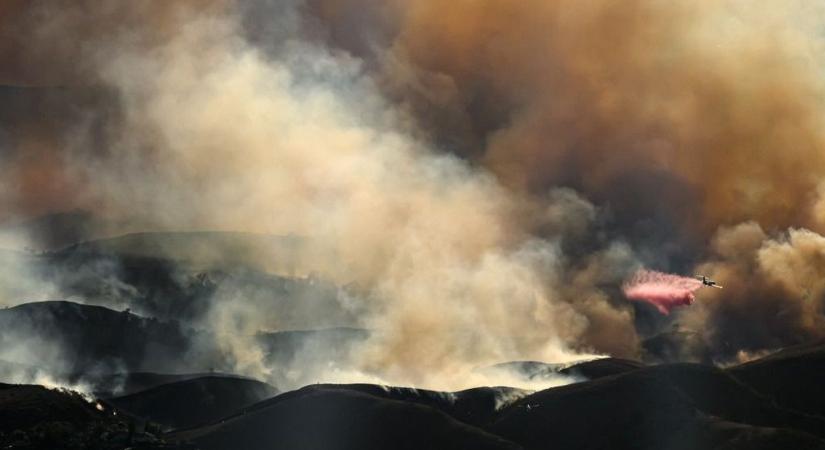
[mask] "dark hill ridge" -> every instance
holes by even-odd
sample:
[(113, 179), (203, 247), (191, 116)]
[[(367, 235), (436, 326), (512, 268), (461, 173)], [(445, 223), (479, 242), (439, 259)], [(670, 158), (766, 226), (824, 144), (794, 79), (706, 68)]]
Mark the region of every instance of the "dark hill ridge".
[[(191, 231), (137, 233), (76, 243), (48, 252), (0, 251), (0, 259), (5, 267), (25, 269), (21, 275), (14, 272), (0, 274), (0, 289), (7, 298), (19, 301), (40, 296), (44, 285), (48, 285), (56, 298), (82, 298), (85, 302), (121, 309), (128, 307), (146, 316), (177, 320), (190, 324), (204, 318), (221, 292), (234, 292), (237, 301), (246, 301), (260, 311), (261, 316), (285, 329), (310, 329), (358, 325), (359, 311), (353, 302), (359, 295), (353, 286), (345, 288), (315, 276), (308, 276), (296, 250), (305, 244), (305, 238), (236, 232)], [(11, 226), (0, 229), (0, 247), (23, 245)], [(78, 212), (42, 219), (50, 222), (85, 214)]]
[(522, 445), (527, 449), (554, 448), (621, 449), (630, 448), (673, 448), (673, 443), (684, 442), (692, 436), (699, 436), (701, 428), (697, 422), (698, 413), (687, 396), (665, 381), (647, 376), (643, 377), (619, 377), (583, 383), (542, 391), (521, 399), (503, 410), (491, 428), (494, 433), (504, 436)]
[(409, 388), (380, 386), (365, 384), (352, 384), (348, 385), (321, 385), (331, 389), (342, 389), (353, 390), (381, 398), (417, 403), (435, 408), (462, 422), (475, 426), (482, 427), (487, 426), (495, 417), (499, 409), (521, 397), (528, 395), (531, 391), (507, 387), (480, 387), (454, 392), (442, 392)]
[(208, 377), (214, 377), (248, 379), (237, 375), (212, 372), (204, 373), (170, 374), (147, 372), (130, 372), (132, 373), (98, 374), (77, 373), (67, 376), (66, 381), (70, 384), (83, 384), (91, 386), (94, 395), (98, 398), (109, 398), (119, 396), (124, 396), (147, 390), (161, 385), (199, 378)]
[[(203, 377), (160, 385), (136, 394), (113, 399), (111, 404), (124, 413), (118, 417), (137, 417), (182, 428), (165, 436), (179, 446), (189, 441), (203, 450), (284, 448), (297, 449), (472, 448), (509, 449), (678, 450), (825, 449), (825, 419), (783, 407), (739, 379), (733, 372), (758, 368), (768, 378), (767, 365), (794, 363), (798, 370), (822, 355), (820, 345), (785, 350), (759, 361), (725, 370), (696, 364), (673, 364), (635, 368), (637, 364), (602, 360), (605, 368), (622, 370), (592, 380), (533, 393), (507, 388), (480, 388), (451, 393), (363, 384), (339, 385), (312, 385), (249, 405), (274, 391), (255, 381), (229, 377)], [(774, 371), (774, 384), (792, 385), (797, 372)], [(4, 413), (11, 416), (19, 406), (7, 402)], [(144, 382), (163, 381), (163, 375), (149, 374)]]
[(130, 418), (99, 409), (78, 394), (63, 390), (54, 390), (34, 385), (14, 385), (0, 384), (0, 449), (52, 450), (76, 450), (89, 449), (112, 450), (128, 448), (147, 450), (197, 450), (189, 446), (169, 444), (159, 438), (160, 433), (156, 428), (141, 426), (139, 430)]
[(277, 394), (277, 390), (268, 384), (255, 380), (233, 377), (207, 376), (160, 385), (137, 393), (108, 399), (104, 402), (130, 414), (144, 418), (171, 428), (186, 428), (201, 424), (211, 423), (236, 411)]
[(95, 303), (118, 308), (128, 307), (147, 315), (164, 319), (188, 320), (200, 317), (208, 311), (211, 297), (215, 291), (216, 285), (199, 271), (189, 269), (174, 261), (161, 258), (88, 252), (78, 248), (77, 251), (68, 251), (41, 256), (38, 263), (41, 278), (51, 281), (65, 297), (79, 297)]
[(500, 363), (480, 370), (489, 371), (504, 370), (518, 375), (528, 380), (536, 380), (553, 378), (563, 375), (580, 379), (589, 380), (633, 371), (645, 367), (644, 363), (626, 359), (608, 357), (569, 364), (548, 363), (537, 361), (515, 361)]
[[(174, 440), (191, 440), (207, 449), (256, 449), (279, 444), (291, 448), (466, 448), (459, 445), (468, 441), (444, 441), (440, 431), (428, 435), (429, 426), (443, 431), (445, 415), (451, 428), (457, 423), (476, 431), (499, 436), (526, 449), (562, 448), (567, 449), (654, 450), (825, 449), (825, 420), (781, 408), (720, 369), (692, 364), (677, 364), (644, 368), (526, 395), (523, 391), (514, 393), (514, 400), (500, 409), (497, 397), (508, 392), (505, 388), (485, 388), (449, 393), (361, 384), (349, 385), (313, 385), (263, 401), (211, 425), (172, 433), (169, 437)], [(420, 435), (410, 436), (410, 428), (417, 429)], [(432, 417), (441, 417), (435, 426)]]
[(818, 342), (787, 348), (757, 360), (730, 368), (726, 371), (754, 389), (771, 398), (781, 405), (825, 418), (825, 367), (825, 343)]
[(82, 386), (96, 398), (110, 398), (118, 396), (125, 396), (166, 384), (198, 378), (209, 377), (234, 378), (244, 380), (249, 379), (238, 375), (214, 372), (174, 374), (147, 372), (134, 372), (103, 374), (95, 372), (63, 373), (51, 373), (46, 369), (39, 367), (0, 360), (0, 379), (8, 382), (35, 381), (39, 375), (49, 375), (54, 381), (66, 386)]
[(611, 358), (602, 358), (573, 364), (560, 369), (559, 373), (566, 375), (589, 380), (630, 372), (646, 367), (642, 362), (619, 358)]
[(166, 438), (177, 441), (192, 441), (204, 450), (253, 449), (287, 448), (292, 450), (313, 449), (351, 449), (355, 450), (386, 449), (432, 449), (467, 450), (520, 449), (518, 445), (463, 423), (438, 410), (425, 405), (377, 397), (349, 389), (331, 389), (319, 386), (286, 394), (248, 409), (244, 413), (206, 427), (174, 433)]
[(825, 419), (805, 414), (778, 406), (767, 397), (752, 389), (721, 369), (705, 365), (684, 363), (654, 366), (618, 377), (650, 376), (666, 381), (688, 396), (695, 407), (704, 413), (735, 422), (764, 427), (793, 428), (825, 438)]
[[(23, 366), (34, 366), (71, 383), (83, 382), (100, 391), (114, 391), (117, 387), (116, 379), (109, 375), (114, 372), (193, 373), (232, 372), (232, 361), (220, 348), (217, 335), (207, 331), (188, 327), (176, 321), (163, 321), (142, 317), (127, 311), (115, 311), (107, 308), (64, 301), (49, 301), (24, 304), (0, 310), (0, 359), (10, 360)], [(331, 363), (343, 363), (349, 355), (351, 347), (368, 336), (367, 330), (352, 328), (327, 329), (263, 333), (250, 337), (250, 345), (259, 344), (273, 372), (273, 379), (286, 379), (289, 372), (297, 370), (317, 371)]]
[(268, 406), (269, 403), (275, 403), (293, 396), (300, 396), (309, 391), (321, 389), (329, 391), (334, 390), (341, 390), (352, 391), (384, 399), (402, 401), (427, 406), (445, 413), (458, 420), (470, 425), (482, 427), (488, 425), (495, 417), (499, 409), (521, 397), (528, 395), (531, 391), (507, 387), (482, 387), (453, 392), (444, 392), (404, 387), (383, 386), (370, 384), (318, 384), (305, 387), (299, 390), (286, 393), (267, 402), (258, 404), (246, 409), (245, 414)]
[[(748, 395), (740, 389), (715, 401), (711, 399), (733, 385), (714, 371), (699, 373), (693, 368), (681, 365), (633, 372), (547, 390), (522, 398), (503, 410), (489, 430), (522, 445), (527, 449), (560, 448), (665, 450), (670, 449), (757, 448), (825, 448), (825, 442), (808, 432), (825, 430), (815, 419), (786, 411), (773, 409), (755, 394)], [(701, 380), (696, 386), (685, 382), (681, 378), (696, 376)], [(746, 396), (730, 405), (724, 404), (737, 395)], [(740, 409), (752, 406), (757, 410), (752, 413)], [(736, 419), (746, 420), (751, 423), (736, 423)], [(800, 423), (788, 422), (799, 418)]]
[[(181, 354), (192, 354), (191, 341), (205, 337), (200, 332), (184, 327), (173, 321), (164, 322), (141, 317), (126, 311), (120, 312), (98, 306), (85, 305), (63, 301), (50, 301), (24, 304), (0, 310), (0, 353), (11, 351), (18, 355), (26, 355), (32, 360), (20, 361), (15, 358), (7, 358), (30, 364), (37, 363), (54, 373), (74, 373), (92, 370), (103, 372), (113, 368), (124, 367), (130, 370), (146, 370), (168, 372), (187, 369)], [(189, 367), (190, 372), (209, 368), (206, 356), (199, 361), (205, 366)]]
[(8, 432), (18, 429), (25, 429), (46, 421), (58, 421), (79, 424), (103, 418), (103, 414), (91, 404), (78, 394), (66, 391), (48, 389), (42, 386), (34, 385), (20, 385), (0, 384), (0, 432)]
[[(353, 306), (353, 298), (357, 297), (353, 287), (344, 288), (315, 276), (305, 276), (294, 268), (292, 249), (301, 242), (299, 238), (224, 232), (182, 232), (178, 233), (141, 233), (71, 245), (60, 250), (41, 254), (9, 254), (10, 267), (27, 267), (27, 276), (48, 284), (63, 298), (79, 297), (89, 302), (119, 309), (128, 307), (147, 316), (193, 323), (203, 319), (222, 292), (233, 292), (237, 301), (245, 301), (260, 311), (261, 316), (286, 329), (310, 329), (358, 325), (359, 309)], [(11, 297), (18, 299), (38, 295), (40, 291), (24, 285), (19, 293), (15, 292)], [(241, 261), (253, 248), (262, 261)]]

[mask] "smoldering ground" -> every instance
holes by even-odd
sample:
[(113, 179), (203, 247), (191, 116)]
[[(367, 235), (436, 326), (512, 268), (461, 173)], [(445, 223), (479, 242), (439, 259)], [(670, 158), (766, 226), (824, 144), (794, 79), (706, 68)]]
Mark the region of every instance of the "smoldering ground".
[[(646, 334), (672, 324), (697, 331), (719, 359), (816, 336), (822, 308), (801, 307), (786, 295), (798, 288), (728, 290), (700, 295), (697, 308), (663, 322), (639, 323), (648, 312), (625, 302), (617, 286), (641, 265), (689, 272), (695, 265), (727, 286), (749, 285), (738, 255), (718, 250), (728, 228), (749, 220), (764, 231), (755, 246), (791, 256), (802, 250), (780, 237), (788, 226), (814, 241), (822, 227), (819, 182), (822, 164), (819, 9), (808, 4), (783, 1), (756, 10), (744, 2), (539, 2), (374, 2), (322, 1), (213, 2), (205, 9), (183, 1), (173, 7), (154, 2), (102, 7), (84, 3), (11, 2), (2, 14), (14, 39), (4, 40), (4, 80), (19, 85), (62, 85), (103, 93), (50, 123), (37, 114), (6, 130), (4, 171), (12, 181), (0, 189), (7, 210), (23, 216), (68, 205), (89, 209), (143, 230), (234, 230), (309, 237), (298, 258), (301, 273), (317, 272), (337, 285), (357, 286), (360, 325), (373, 331), (354, 356), (356, 371), (394, 382), (443, 387), (464, 386), (474, 368), (519, 358), (560, 361), (591, 353), (637, 357)], [(224, 336), (242, 336), (279, 326), (251, 313), (262, 300), (222, 290), (204, 324)], [(766, 337), (748, 334), (733, 343), (721, 335), (773, 308), (786, 309)], [(256, 371), (268, 369), (246, 339), (229, 339), (224, 348)], [(805, 267), (816, 278), (816, 263)]]

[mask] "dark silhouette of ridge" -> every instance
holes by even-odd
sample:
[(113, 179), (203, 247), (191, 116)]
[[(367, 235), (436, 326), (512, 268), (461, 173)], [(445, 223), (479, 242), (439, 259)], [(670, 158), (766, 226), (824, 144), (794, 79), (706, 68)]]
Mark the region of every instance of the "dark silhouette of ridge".
[[(484, 433), (498, 436), (525, 449), (570, 448), (617, 450), (652, 450), (825, 449), (825, 421), (818, 417), (783, 408), (721, 369), (695, 364), (671, 364), (638, 368), (588, 381), (532, 393), (506, 388), (481, 388), (451, 393), (364, 384), (336, 385), (313, 385), (265, 400), (206, 426), (178, 431), (168, 436), (175, 441), (191, 440), (207, 449), (229, 448), (256, 449), (283, 442), (289, 448), (321, 448), (330, 449), (375, 448), (463, 448), (458, 443), (442, 441), (421, 431), (428, 441), (424, 444), (407, 435), (409, 426), (423, 431), (433, 423), (410, 412), (407, 420), (396, 422), (393, 415), (375, 413), (374, 408), (383, 409), (386, 402), (420, 408), (448, 416), (453, 426), (458, 423)], [(626, 369), (632, 369), (636, 364), (617, 364)], [(364, 430), (373, 430), (374, 436)]]
[(146, 390), (128, 395), (107, 399), (106, 403), (132, 414), (158, 423), (170, 428), (186, 428), (215, 421), (236, 411), (277, 394), (277, 390), (268, 384), (254, 380), (235, 377), (205, 376), (156, 386)]
[(560, 369), (559, 373), (566, 375), (583, 378), (591, 380), (633, 371), (645, 367), (644, 363), (637, 361), (619, 358), (614, 358), (602, 358), (574, 364)]
[[(787, 424), (786, 419), (801, 417), (785, 411), (772, 410), (758, 399), (746, 398), (741, 405), (726, 406), (720, 403), (741, 392), (736, 392), (716, 403), (709, 398), (732, 386), (714, 373), (709, 381), (705, 375), (692, 373), (692, 368), (678, 366), (636, 371), (547, 390), (524, 397), (503, 410), (488, 430), (531, 449), (552, 448), (686, 450), (757, 448), (773, 449), (792, 448), (825, 448), (825, 441), (803, 430), (812, 431), (808, 422)], [(684, 373), (688, 377), (696, 374), (702, 380), (697, 387), (681, 379)], [(751, 416), (743, 413), (739, 407), (753, 405), (759, 409)], [(766, 424), (738, 423), (728, 417), (738, 418)], [(708, 388), (708, 393), (696, 392)]]
[[(187, 369), (180, 357), (188, 351), (193, 340), (204, 336), (201, 332), (187, 328), (174, 321), (159, 321), (138, 316), (127, 311), (115, 311), (108, 308), (63, 301), (48, 301), (23, 304), (0, 310), (0, 341), (4, 349), (20, 347), (20, 351), (28, 354), (54, 373), (72, 373), (83, 372), (93, 369), (103, 372), (116, 368), (125, 368), (130, 371), (144, 370), (166, 372)], [(189, 367), (190, 372), (210, 368), (209, 362), (202, 362), (202, 367)]]
[(0, 449), (52, 450), (58, 449), (73, 450), (89, 449), (112, 450), (130, 448), (145, 450), (197, 450), (191, 446), (166, 443), (160, 437), (160, 430), (150, 424), (137, 422), (132, 418), (101, 407), (100, 403), (89, 402), (77, 393), (59, 389), (48, 389), (42, 386), (0, 384)]
[[(444, 392), (404, 387), (383, 386), (370, 384), (320, 384), (305, 387), (296, 393), (320, 389), (329, 390), (344, 390), (358, 392), (380, 398), (407, 402), (431, 407), (443, 412), (460, 421), (473, 426), (483, 427), (489, 424), (495, 417), (499, 409), (521, 397), (528, 395), (530, 391), (507, 387), (482, 387), (453, 392)], [(251, 408), (258, 408), (266, 404), (259, 404)]]
[(448, 449), (452, 450), (471, 449), (479, 450), (518, 449), (518, 445), (461, 422), (434, 408), (420, 404), (377, 397), (349, 389), (328, 389), (321, 386), (285, 394), (247, 409), (244, 413), (205, 427), (173, 433), (166, 437), (173, 441), (191, 441), (204, 450), (232, 449), (247, 450), (286, 448), (293, 450), (312, 449), (356, 449), (361, 450), (382, 449)]
[(561, 375), (590, 380), (636, 370), (645, 367), (644, 363), (627, 359), (615, 358), (602, 358), (569, 364), (551, 363), (536, 361), (511, 361), (494, 365), (480, 370), (504, 370), (521, 376), (528, 380), (550, 379)]
[(25, 429), (44, 422), (60, 421), (75, 424), (81, 424), (103, 418), (103, 414), (77, 393), (66, 391), (50, 389), (37, 385), (20, 385), (0, 384), (0, 432), (8, 432), (18, 429)]
[[(0, 253), (0, 260), (12, 267), (25, 267), (28, 275), (49, 284), (63, 298), (79, 297), (89, 302), (119, 309), (128, 307), (144, 315), (166, 320), (178, 320), (185, 323), (195, 323), (207, 316), (222, 287), (238, 292), (238, 298), (248, 301), (259, 309), (262, 317), (287, 329), (311, 329), (358, 325), (358, 310), (341, 304), (341, 287), (329, 281), (304, 274), (297, 266), (295, 250), (303, 242), (300, 238), (225, 232), (190, 232), (168, 233), (155, 232), (134, 234), (73, 244), (59, 250), (42, 253), (8, 252)], [(38, 295), (35, 290), (27, 295)]]
[(771, 398), (780, 405), (825, 418), (825, 383), (822, 379), (825, 375), (825, 342), (818, 341), (808, 344), (786, 348), (762, 358), (730, 368), (726, 371), (759, 392)]
[(110, 398), (118, 396), (125, 396), (147, 390), (158, 386), (197, 378), (212, 377), (247, 379), (246, 377), (230, 374), (213, 372), (174, 374), (147, 372), (128, 372), (124, 373), (104, 374), (96, 374), (78, 373), (65, 377), (70, 384), (83, 383), (91, 386), (95, 396), (99, 398)]

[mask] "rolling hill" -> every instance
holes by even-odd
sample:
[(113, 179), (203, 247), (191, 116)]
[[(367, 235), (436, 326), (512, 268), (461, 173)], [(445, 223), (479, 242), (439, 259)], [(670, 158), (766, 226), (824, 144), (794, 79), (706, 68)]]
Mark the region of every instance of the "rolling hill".
[(253, 404), (273, 396), (278, 392), (274, 387), (259, 381), (237, 377), (217, 376), (206, 376), (160, 385), (133, 394), (106, 399), (106, 403), (118, 409), (160, 424), (169, 428), (187, 428), (215, 421)]
[(519, 446), (504, 439), (461, 422), (434, 408), (420, 404), (383, 398), (348, 389), (330, 389), (322, 387), (311, 387), (277, 397), (237, 415), (205, 427), (177, 432), (166, 437), (173, 441), (190, 441), (204, 450), (233, 449), (247, 449), (252, 450), (277, 448), (302, 449), (357, 449), (361, 450), (380, 449), (434, 449), (517, 450)]
[(821, 341), (784, 349), (757, 360), (729, 368), (728, 372), (739, 380), (783, 406), (825, 418), (825, 384), (822, 377), (825, 372), (825, 344)]

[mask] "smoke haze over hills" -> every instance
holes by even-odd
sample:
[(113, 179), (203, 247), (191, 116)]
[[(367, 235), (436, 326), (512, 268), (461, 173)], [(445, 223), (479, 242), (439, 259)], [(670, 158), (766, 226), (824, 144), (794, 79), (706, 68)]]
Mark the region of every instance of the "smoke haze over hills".
[[(161, 295), (153, 297), (133, 260), (122, 259), (123, 249), (78, 247), (61, 255), (83, 255), (92, 280), (108, 279), (106, 294), (92, 295), (58, 274), (72, 266), (57, 255), (13, 255), (0, 289), (5, 305), (72, 295), (122, 308), (174, 292), (204, 301), (186, 320), (223, 338), (221, 346), (247, 375), (266, 376), (268, 369), (262, 350), (249, 336), (284, 329), (313, 315), (341, 320), (324, 326), (357, 326), (371, 331), (352, 356), (352, 376), (447, 390), (478, 385), (476, 368), (514, 360), (569, 361), (601, 355), (646, 357), (645, 339), (675, 330), (698, 335), (699, 345), (673, 342), (687, 359), (727, 362), (747, 354), (823, 337), (825, 227), (821, 181), (825, 171), (821, 25), (825, 11), (810, 2), (772, 2), (756, 9), (747, 1), (486, 1), (263, 0), (250, 2), (78, 2), (6, 1), (0, 9), (0, 197), (6, 247), (53, 248), (59, 245), (17, 225), (39, 216), (79, 209), (95, 217), (77, 232), (79, 241), (145, 231), (229, 231), (295, 238), (289, 246), (238, 246), (255, 273), (215, 275), (226, 268), (204, 253), (174, 267)], [(727, 289), (698, 293), (694, 306), (662, 319), (647, 306), (628, 303), (619, 291), (623, 280), (643, 266), (669, 271), (707, 273)], [(294, 322), (277, 318), (268, 289), (279, 282), (314, 298)], [(162, 260), (192, 244), (167, 239), (163, 255), (139, 255)], [(199, 273), (217, 284), (197, 291)]]

